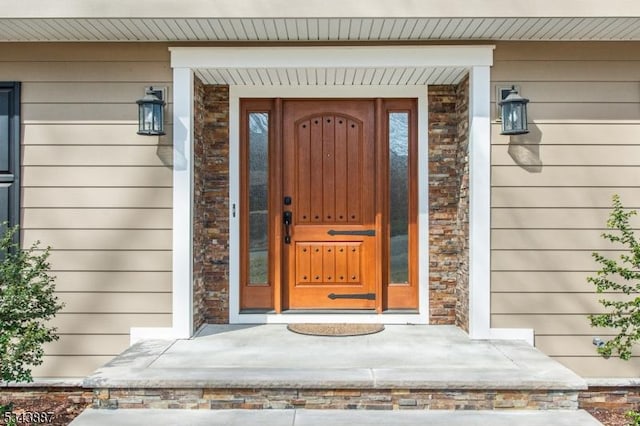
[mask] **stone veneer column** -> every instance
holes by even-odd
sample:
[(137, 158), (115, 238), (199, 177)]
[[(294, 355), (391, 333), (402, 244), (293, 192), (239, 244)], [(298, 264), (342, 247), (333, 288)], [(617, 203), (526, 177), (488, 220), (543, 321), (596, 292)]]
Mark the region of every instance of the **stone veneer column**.
[(224, 85), (205, 85), (195, 77), (194, 90), (194, 231), (194, 296), (194, 329), (198, 329), (203, 323), (229, 323), (229, 141), (229, 88)]
[(434, 324), (455, 324), (467, 330), (468, 322), (468, 187), (468, 77), (458, 85), (434, 85), (428, 87), (429, 119), (429, 256), (430, 261), (429, 274), (429, 323)]
[(468, 196), (469, 182), (469, 150), (469, 80), (468, 76), (456, 86), (456, 112), (458, 120), (457, 132), (458, 146), (457, 156), (458, 184), (458, 199), (456, 223), (456, 229), (458, 240), (458, 263), (456, 287), (455, 291), (456, 297), (456, 325), (468, 332), (469, 328), (469, 200)]

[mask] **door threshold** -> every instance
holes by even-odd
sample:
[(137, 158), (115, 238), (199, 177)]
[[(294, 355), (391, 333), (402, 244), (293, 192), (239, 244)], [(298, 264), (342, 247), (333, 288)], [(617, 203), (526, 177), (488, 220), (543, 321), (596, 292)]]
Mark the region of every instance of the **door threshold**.
[[(354, 314), (352, 315), (365, 314), (369, 315), (373, 314), (377, 315), (377, 311), (372, 309), (366, 310), (356, 310), (342, 309), (344, 310), (326, 309), (322, 310), (316, 309), (292, 309), (290, 310), (286, 310), (281, 313), (282, 315), (311, 314), (325, 315), (330, 314)], [(384, 311), (383, 311), (381, 315), (414, 315), (419, 314), (419, 311), (414, 309), (393, 309)], [(240, 315), (247, 314), (277, 314), (273, 309), (245, 309), (240, 311)]]
[(276, 314), (276, 311), (272, 309), (266, 309), (254, 308), (252, 309), (243, 309), (238, 312), (242, 315), (251, 314)]
[[(296, 309), (294, 310), (287, 310), (282, 312), (283, 316), (285, 314), (352, 314), (356, 315), (361, 314), (367, 314), (369, 315), (374, 314), (378, 314), (375, 309), (363, 310), (364, 309), (358, 310), (354, 309), (352, 310), (346, 309), (342, 310), (328, 309), (324, 310), (314, 309)], [(379, 315), (414, 315), (419, 314), (419, 311), (416, 309), (392, 309), (384, 311)]]
[(230, 324), (278, 324), (301, 323), (369, 323), (400, 324), (428, 324), (428, 317), (426, 313), (417, 313), (412, 310), (388, 311), (382, 314), (380, 314), (373, 310), (317, 310), (288, 310), (279, 314), (272, 312), (267, 313), (245, 312), (230, 316)]
[(283, 315), (296, 314), (356, 314), (354, 315), (361, 314), (377, 314), (376, 309), (359, 309), (361, 310), (353, 309), (340, 309), (342, 310), (334, 309), (293, 309), (289, 310), (286, 310), (282, 312)]

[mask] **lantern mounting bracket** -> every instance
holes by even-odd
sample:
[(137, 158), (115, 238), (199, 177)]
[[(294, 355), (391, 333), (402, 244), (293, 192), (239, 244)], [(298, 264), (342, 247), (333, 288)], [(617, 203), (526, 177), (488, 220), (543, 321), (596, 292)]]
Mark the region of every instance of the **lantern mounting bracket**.
[(166, 102), (166, 95), (167, 89), (166, 87), (152, 86), (146, 86), (144, 94), (152, 94), (159, 98), (160, 99)]

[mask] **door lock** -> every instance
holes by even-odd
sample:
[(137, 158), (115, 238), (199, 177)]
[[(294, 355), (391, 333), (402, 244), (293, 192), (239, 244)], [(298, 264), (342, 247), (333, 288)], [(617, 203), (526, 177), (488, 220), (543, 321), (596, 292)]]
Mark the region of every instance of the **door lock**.
[(291, 242), (290, 227), (292, 225), (293, 215), (291, 211), (284, 211), (283, 214), (283, 223), (285, 227), (285, 231), (284, 242), (286, 244), (290, 244)]

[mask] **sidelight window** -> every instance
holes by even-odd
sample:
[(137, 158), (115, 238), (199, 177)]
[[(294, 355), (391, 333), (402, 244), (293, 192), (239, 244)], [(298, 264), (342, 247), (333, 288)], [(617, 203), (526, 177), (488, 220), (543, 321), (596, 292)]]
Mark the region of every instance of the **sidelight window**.
[(248, 237), (249, 271), (249, 284), (263, 284), (268, 282), (268, 249), (269, 245), (268, 232), (268, 209), (269, 191), (268, 166), (269, 114), (265, 112), (250, 112), (248, 118), (249, 131), (248, 146)]
[(409, 283), (409, 143), (409, 114), (405, 112), (390, 112), (388, 116), (389, 140), (389, 184), (391, 189), (389, 193), (389, 206), (390, 256), (390, 283)]
[(383, 126), (385, 138), (384, 162), (387, 168), (386, 185), (388, 189), (386, 203), (384, 207), (385, 259), (383, 269), (387, 292), (387, 309), (415, 309), (417, 305), (418, 288), (417, 257), (418, 252), (417, 223), (418, 198), (417, 165), (417, 106), (414, 100), (400, 99), (391, 99), (384, 102), (385, 121)]

